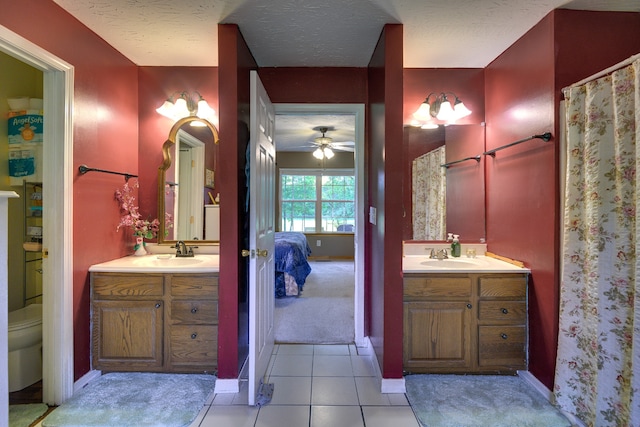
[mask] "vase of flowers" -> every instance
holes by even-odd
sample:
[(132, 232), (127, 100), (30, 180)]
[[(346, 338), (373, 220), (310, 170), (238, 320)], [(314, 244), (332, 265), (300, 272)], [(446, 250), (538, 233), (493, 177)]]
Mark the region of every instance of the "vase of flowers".
[[(159, 230), (160, 221), (156, 218), (152, 220), (142, 219), (138, 207), (135, 203), (135, 198), (132, 192), (139, 187), (137, 180), (131, 187), (127, 181), (121, 189), (116, 190), (115, 197), (120, 206), (121, 216), (120, 221), (117, 227), (117, 232), (122, 227), (131, 228), (136, 239), (136, 243), (134, 247), (135, 255), (143, 256), (147, 254), (144, 239), (149, 239), (157, 237)], [(172, 219), (170, 214), (165, 214), (165, 233), (172, 225)]]

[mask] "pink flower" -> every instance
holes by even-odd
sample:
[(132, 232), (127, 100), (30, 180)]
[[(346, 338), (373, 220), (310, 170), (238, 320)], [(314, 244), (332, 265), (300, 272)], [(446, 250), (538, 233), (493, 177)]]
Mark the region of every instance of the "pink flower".
[[(154, 238), (158, 236), (160, 222), (157, 218), (150, 221), (141, 219), (138, 206), (134, 204), (135, 200), (133, 193), (134, 189), (139, 187), (137, 180), (132, 188), (127, 181), (121, 189), (116, 190), (115, 197), (120, 205), (121, 216), (120, 221), (117, 227), (117, 232), (122, 227), (133, 229), (133, 235), (145, 238)], [(168, 233), (169, 228), (173, 225), (171, 214), (165, 214), (165, 233)]]

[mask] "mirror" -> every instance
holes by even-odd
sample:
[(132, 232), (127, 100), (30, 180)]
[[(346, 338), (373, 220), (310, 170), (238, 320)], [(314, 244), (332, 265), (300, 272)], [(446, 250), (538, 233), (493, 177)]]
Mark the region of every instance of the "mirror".
[(158, 170), (158, 218), (165, 218), (165, 213), (171, 216), (173, 226), (169, 227), (161, 220), (158, 236), (158, 244), (174, 245), (179, 240), (198, 245), (219, 244), (219, 190), (216, 186), (215, 173), (217, 169), (219, 136), (216, 127), (208, 121), (194, 116), (189, 116), (177, 121), (171, 129), (169, 135), (162, 148), (163, 161)]
[[(471, 242), (480, 242), (485, 236), (484, 156), (480, 155), (485, 151), (485, 128), (483, 124), (441, 126), (436, 129), (424, 129), (408, 126), (404, 130), (405, 159), (404, 168), (404, 179), (405, 183), (403, 196), (405, 211), (405, 222), (403, 228), (403, 240), (433, 240), (444, 241), (447, 233), (459, 234), (462, 241)], [(444, 180), (441, 193), (444, 197), (439, 204), (447, 206), (442, 216), (445, 225), (440, 228), (439, 238), (428, 238), (414, 237), (414, 199), (416, 195), (424, 201), (426, 191), (434, 192), (432, 187), (418, 189), (417, 193), (413, 187), (414, 177), (414, 160), (421, 158), (443, 146), (445, 163), (458, 162), (438, 171), (434, 167), (434, 173), (444, 172)], [(478, 161), (472, 158), (479, 156)], [(472, 159), (456, 162), (468, 158)]]

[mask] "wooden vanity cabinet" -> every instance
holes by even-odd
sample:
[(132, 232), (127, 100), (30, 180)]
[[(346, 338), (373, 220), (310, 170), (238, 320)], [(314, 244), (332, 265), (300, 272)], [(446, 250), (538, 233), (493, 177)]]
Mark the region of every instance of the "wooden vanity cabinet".
[(217, 311), (218, 289), (218, 278), (206, 275), (174, 274), (167, 277), (171, 300), (169, 322), (169, 330), (167, 335), (168, 363), (172, 371), (185, 371), (190, 372), (196, 370), (212, 371), (216, 369), (217, 359), (218, 315)]
[(405, 371), (420, 373), (512, 373), (527, 366), (527, 342), (526, 275), (510, 273), (491, 274), (425, 273), (404, 274), (404, 323), (403, 366)]
[(217, 346), (218, 318), (217, 314), (218, 274), (189, 274), (109, 273), (91, 272), (92, 324), (92, 368), (107, 371), (197, 372), (211, 372), (217, 368)]

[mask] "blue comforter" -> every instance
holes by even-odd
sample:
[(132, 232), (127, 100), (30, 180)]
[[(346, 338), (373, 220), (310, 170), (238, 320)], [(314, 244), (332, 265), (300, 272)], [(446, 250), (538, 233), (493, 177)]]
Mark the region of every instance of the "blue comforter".
[[(304, 233), (294, 232), (277, 232), (275, 235), (275, 270), (276, 274), (275, 293), (276, 298), (281, 298), (290, 295), (299, 295), (302, 291), (305, 282), (307, 277), (312, 270), (306, 258), (312, 253)], [(293, 279), (297, 285), (297, 293), (287, 292), (285, 284), (285, 273), (290, 276), (289, 280)]]

